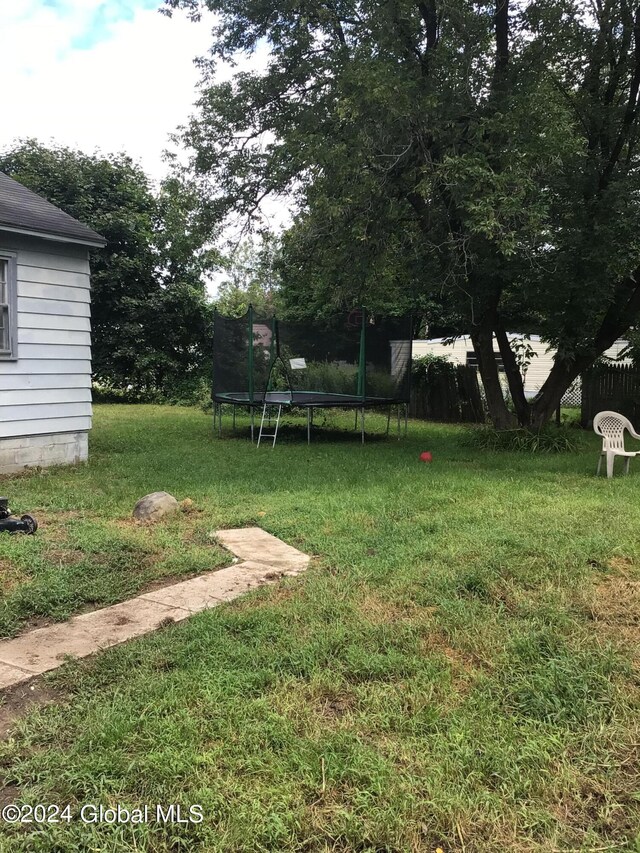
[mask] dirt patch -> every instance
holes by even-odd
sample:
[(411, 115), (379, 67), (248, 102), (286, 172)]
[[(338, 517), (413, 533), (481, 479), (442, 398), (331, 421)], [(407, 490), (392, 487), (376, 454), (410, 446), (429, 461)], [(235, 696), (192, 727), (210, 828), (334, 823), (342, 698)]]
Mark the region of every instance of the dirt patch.
[(598, 755), (589, 757), (589, 771), (585, 772), (576, 771), (571, 785), (563, 790), (558, 801), (550, 805), (549, 810), (562, 826), (573, 832), (573, 840), (576, 846), (586, 830), (594, 830), (620, 845), (611, 845), (611, 850), (623, 849), (628, 838), (635, 836), (639, 815), (636, 792), (640, 781), (638, 770), (640, 766), (640, 743), (636, 740), (640, 732), (633, 730), (618, 738), (619, 732), (615, 733), (615, 739), (611, 741), (611, 735), (605, 735)]
[(12, 804), (21, 802), (21, 791), (16, 785), (6, 785), (0, 789), (0, 808)]
[(32, 706), (51, 704), (61, 701), (63, 693), (35, 678), (28, 682), (23, 682), (2, 692), (2, 703), (0, 707), (0, 738), (4, 740), (12, 729), (16, 721), (26, 713)]
[(56, 624), (56, 620), (49, 617), (37, 615), (39, 616), (30, 616), (24, 623), (16, 636), (21, 636), (37, 629), (51, 626), (51, 625)]
[(91, 514), (81, 510), (43, 510), (37, 509), (38, 515), (42, 519), (44, 523), (52, 523), (56, 521), (66, 521), (80, 518), (91, 517)]
[(468, 675), (473, 673), (484, 664), (482, 661), (471, 653), (452, 647), (444, 634), (436, 631), (430, 633), (421, 640), (421, 647), (426, 654), (440, 653), (449, 661), (453, 668)]
[(358, 605), (359, 612), (372, 624), (379, 625), (400, 622), (398, 621), (414, 620), (429, 616), (435, 612), (436, 607), (421, 607), (412, 602), (399, 603), (390, 601), (374, 593), (368, 593), (361, 600)]
[(334, 693), (316, 698), (316, 706), (319, 714), (329, 720), (338, 720), (351, 710), (354, 704), (354, 698), (346, 694), (335, 695)]
[(590, 614), (592, 619), (609, 625), (632, 626), (640, 626), (640, 581), (630, 580), (624, 577), (613, 577), (595, 586), (592, 600), (590, 606)]
[(640, 581), (630, 580), (624, 577), (614, 577), (595, 585), (588, 607), (588, 613), (600, 634), (609, 642), (618, 647), (630, 657), (636, 670), (640, 670)]
[(137, 520), (131, 517), (121, 518), (109, 519), (108, 524), (122, 530), (128, 530), (139, 529), (141, 526)]
[(59, 566), (68, 565), (76, 565), (86, 558), (87, 555), (78, 549), (53, 549), (44, 551), (44, 556), (53, 563), (57, 563)]
[(349, 691), (347, 687), (340, 685), (332, 686), (314, 683), (298, 683), (283, 690), (276, 690), (270, 694), (270, 702), (273, 708), (293, 723), (300, 734), (306, 736), (319, 728), (350, 726), (349, 714), (357, 708), (358, 697)]
[[(28, 682), (23, 682), (13, 687), (5, 689), (1, 694), (0, 715), (0, 740), (6, 740), (9, 736), (17, 721), (21, 718), (33, 707), (53, 704), (62, 701), (62, 693), (46, 684), (37, 677)], [(10, 784), (3, 785), (0, 780), (0, 807), (21, 801), (21, 790), (16, 785)]]
[(614, 556), (608, 560), (608, 567), (612, 570), (620, 573), (624, 575), (627, 575), (635, 569), (635, 565), (632, 559), (622, 556)]
[(53, 511), (34, 508), (31, 513), (37, 520), (39, 528), (39, 534), (46, 535), (47, 542), (61, 542), (67, 539), (68, 533), (69, 522), (74, 520), (97, 517), (81, 511), (75, 510)]
[(16, 565), (10, 559), (2, 558), (0, 561), (0, 593), (6, 595), (17, 586), (29, 580), (29, 575), (25, 573), (24, 569)]

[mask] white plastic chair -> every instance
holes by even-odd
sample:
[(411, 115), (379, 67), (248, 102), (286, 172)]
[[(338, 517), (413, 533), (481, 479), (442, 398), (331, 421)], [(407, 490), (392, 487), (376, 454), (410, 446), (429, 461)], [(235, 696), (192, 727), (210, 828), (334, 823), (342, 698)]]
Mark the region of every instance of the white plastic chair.
[(640, 454), (640, 452), (626, 451), (624, 447), (624, 431), (627, 430), (633, 438), (640, 440), (640, 435), (636, 433), (630, 421), (624, 416), (618, 413), (610, 411), (602, 411), (595, 415), (593, 422), (593, 429), (603, 440), (602, 448), (596, 472), (596, 477), (600, 472), (602, 460), (606, 456), (606, 466), (607, 478), (613, 477), (614, 460), (617, 455), (625, 458), (625, 474), (629, 474), (629, 466), (631, 458)]

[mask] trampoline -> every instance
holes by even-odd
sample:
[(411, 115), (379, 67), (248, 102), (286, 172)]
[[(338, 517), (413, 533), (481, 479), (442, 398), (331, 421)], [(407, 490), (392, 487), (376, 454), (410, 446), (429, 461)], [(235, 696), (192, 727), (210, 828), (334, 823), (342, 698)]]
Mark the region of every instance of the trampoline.
[(314, 410), (330, 408), (351, 409), (360, 414), (362, 443), (365, 438), (364, 409), (388, 408), (387, 429), (388, 434), (392, 408), (397, 407), (399, 435), (401, 409), (404, 408), (405, 433), (410, 390), (412, 326), (411, 316), (381, 318), (360, 309), (312, 323), (295, 323), (257, 316), (250, 305), (246, 314), (238, 318), (226, 317), (216, 312), (214, 318), (213, 379), (214, 424), (222, 435), (222, 405), (233, 406), (233, 424), (235, 429), (236, 407), (249, 410), (251, 438), (255, 438), (255, 412), (262, 408), (261, 437), (265, 419), (275, 407), (278, 411), (275, 435), (268, 435), (276, 440), (281, 409), (302, 409), (307, 411), (307, 442), (311, 440)]

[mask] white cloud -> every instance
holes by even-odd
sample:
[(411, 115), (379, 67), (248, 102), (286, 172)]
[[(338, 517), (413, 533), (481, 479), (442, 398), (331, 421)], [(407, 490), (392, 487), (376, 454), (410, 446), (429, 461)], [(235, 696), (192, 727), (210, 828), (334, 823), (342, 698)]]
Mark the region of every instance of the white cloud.
[[(154, 0), (0, 0), (2, 118), (0, 122), (0, 151), (20, 138), (33, 137), (44, 143), (66, 145), (91, 153), (97, 149), (105, 153), (125, 152), (134, 158), (151, 178), (158, 181), (167, 173), (161, 152), (170, 145), (168, 136), (194, 112), (199, 73), (192, 60), (206, 54), (212, 40), (213, 15), (204, 16), (200, 23), (192, 23), (179, 12), (168, 18), (149, 6)], [(288, 199), (266, 199), (261, 206), (263, 222), (277, 231), (291, 223)], [(240, 59), (240, 69), (264, 69), (268, 57), (265, 45), (253, 56)], [(245, 221), (230, 224), (220, 236), (220, 243), (237, 239)], [(218, 80), (227, 79), (234, 73), (229, 66), (219, 66)], [(213, 296), (222, 274), (214, 275), (208, 285)]]
[(151, 177), (158, 179), (166, 172), (161, 157), (170, 133), (191, 114), (199, 75), (192, 59), (205, 54), (211, 42), (211, 16), (195, 25), (178, 13), (170, 20), (153, 9), (134, 7), (146, 0), (32, 0), (0, 3), (0, 31), (2, 35), (2, 64), (0, 68), (0, 89), (2, 93), (2, 121), (0, 125), (0, 149), (9, 146), (16, 138), (27, 137), (77, 147), (88, 153), (98, 149), (106, 153), (124, 151), (136, 159)]

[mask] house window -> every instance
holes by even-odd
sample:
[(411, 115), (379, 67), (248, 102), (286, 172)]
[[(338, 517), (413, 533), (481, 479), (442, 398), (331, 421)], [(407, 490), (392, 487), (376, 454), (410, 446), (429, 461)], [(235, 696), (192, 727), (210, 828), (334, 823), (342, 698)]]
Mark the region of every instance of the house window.
[(16, 270), (16, 256), (0, 254), (0, 359), (17, 359), (17, 293)]
[[(471, 350), (466, 352), (466, 365), (469, 366), (478, 368), (478, 360), (475, 351)], [(504, 367), (502, 358), (496, 351), (494, 353), (496, 360), (497, 367), (499, 372), (504, 372)]]

